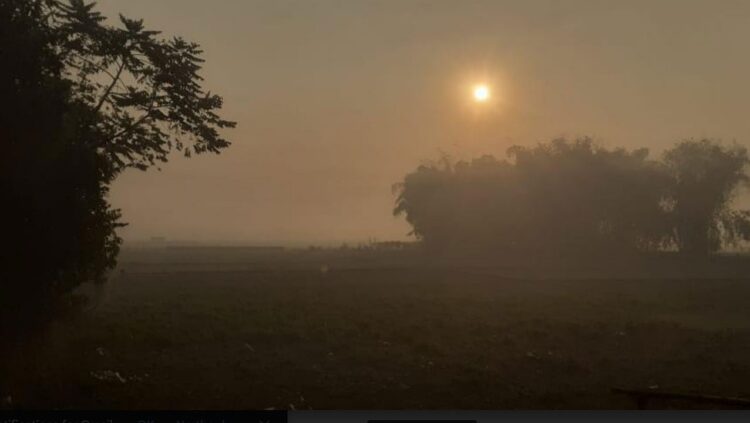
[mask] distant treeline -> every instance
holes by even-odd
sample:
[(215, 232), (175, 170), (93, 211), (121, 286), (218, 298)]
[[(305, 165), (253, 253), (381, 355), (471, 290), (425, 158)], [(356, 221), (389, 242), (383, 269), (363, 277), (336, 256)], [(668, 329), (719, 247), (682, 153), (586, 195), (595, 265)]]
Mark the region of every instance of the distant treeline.
[(719, 250), (722, 246), (750, 239), (750, 211), (731, 209), (731, 202), (741, 186), (749, 183), (745, 170), (749, 161), (746, 149), (737, 145), (726, 145), (707, 139), (682, 141), (664, 153), (660, 160), (650, 159), (648, 149), (607, 149), (587, 138), (571, 141), (559, 139), (532, 147), (512, 146), (507, 152), (507, 160), (487, 155), (470, 161), (453, 162), (447, 156), (437, 162), (420, 166), (393, 187), (398, 196), (393, 215), (404, 215), (413, 228), (412, 233), (432, 249), (474, 248), (539, 252), (648, 251), (677, 250), (687, 254), (704, 255)]

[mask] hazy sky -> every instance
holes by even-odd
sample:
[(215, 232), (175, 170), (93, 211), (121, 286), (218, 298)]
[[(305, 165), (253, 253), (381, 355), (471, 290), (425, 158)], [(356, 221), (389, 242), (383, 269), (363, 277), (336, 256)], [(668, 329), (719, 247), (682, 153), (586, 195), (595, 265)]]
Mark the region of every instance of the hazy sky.
[[(225, 97), (225, 117), (238, 121), (238, 128), (226, 133), (234, 144), (220, 156), (176, 157), (159, 171), (125, 173), (114, 185), (111, 199), (131, 225), (121, 233), (129, 240), (163, 236), (169, 239), (258, 243), (348, 241), (404, 238), (409, 229), (402, 218), (393, 218), (391, 185), (420, 163), (444, 152), (461, 159), (487, 153), (502, 156), (510, 144), (532, 144), (558, 136), (591, 135), (607, 146), (650, 147), (654, 155), (680, 138), (709, 136), (750, 143), (750, 53), (750, 1), (529, 1), (303, 0), (299, 1), (195, 0), (101, 0), (100, 7), (108, 16), (144, 17), (147, 26), (200, 43), (205, 51), (205, 87)], [(493, 88), (493, 102), (480, 107), (470, 101), (470, 86), (486, 80)]]

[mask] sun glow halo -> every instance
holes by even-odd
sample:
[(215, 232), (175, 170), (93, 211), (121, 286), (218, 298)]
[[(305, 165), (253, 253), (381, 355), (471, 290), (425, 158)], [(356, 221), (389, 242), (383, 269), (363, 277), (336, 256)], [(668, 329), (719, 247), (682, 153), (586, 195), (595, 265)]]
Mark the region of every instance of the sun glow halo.
[(480, 103), (488, 101), (490, 97), (490, 90), (488, 86), (484, 84), (479, 84), (474, 86), (473, 91), (473, 96), (475, 101)]

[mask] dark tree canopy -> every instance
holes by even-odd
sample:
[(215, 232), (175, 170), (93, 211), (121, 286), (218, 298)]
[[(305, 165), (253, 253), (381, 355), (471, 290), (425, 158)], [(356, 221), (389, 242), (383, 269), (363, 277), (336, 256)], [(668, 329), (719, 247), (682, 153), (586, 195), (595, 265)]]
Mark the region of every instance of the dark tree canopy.
[(738, 185), (745, 180), (746, 151), (738, 147), (726, 148), (712, 141), (684, 142), (666, 153), (663, 162), (649, 159), (647, 150), (606, 149), (585, 138), (570, 142), (560, 139), (533, 147), (514, 146), (508, 150), (508, 160), (498, 160), (488, 155), (469, 162), (453, 163), (445, 157), (438, 163), (421, 166), (395, 186), (398, 195), (394, 215), (403, 214), (412, 226), (414, 234), (432, 248), (475, 248), (523, 251), (527, 253), (575, 251), (581, 252), (652, 251), (676, 248), (683, 252), (698, 250), (704, 254), (717, 249), (722, 242), (750, 239), (750, 215), (745, 211), (730, 210), (729, 202)]
[(81, 0), (71, 0), (69, 4), (48, 1), (49, 23), (56, 33), (56, 49), (64, 64), (62, 76), (72, 84), (73, 99), (89, 106), (95, 114), (88, 123), (97, 134), (95, 143), (113, 164), (115, 172), (130, 166), (144, 169), (158, 161), (166, 161), (168, 153), (174, 148), (186, 153), (218, 152), (230, 144), (217, 131), (222, 128), (234, 127), (234, 123), (221, 118), (214, 112), (222, 106), (222, 98), (204, 91), (200, 84), (201, 51), (199, 45), (180, 38), (162, 39), (159, 32), (144, 29), (143, 20), (135, 20), (120, 16), (120, 28), (104, 24), (105, 18), (95, 11), (93, 3), (87, 5)]
[(560, 139), (532, 148), (513, 147), (508, 152), (514, 160), (516, 168), (528, 185), (530, 213), (540, 237), (539, 242), (548, 245), (558, 242), (564, 243), (556, 248), (603, 248), (656, 249), (665, 243), (665, 219), (659, 204), (665, 193), (666, 180), (658, 163), (648, 159), (648, 149), (639, 149), (631, 152), (623, 149), (610, 150), (597, 146), (589, 139), (582, 139), (571, 142)]
[(142, 169), (166, 160), (172, 149), (186, 153), (218, 152), (230, 144), (218, 132), (235, 124), (218, 117), (222, 98), (203, 91), (199, 74), (201, 59), (198, 45), (178, 38), (164, 39), (157, 32), (144, 29), (142, 22), (121, 17), (119, 26), (109, 26), (92, 5), (79, 0), (0, 0), (0, 142), (4, 150), (0, 158), (0, 188), (3, 201), (0, 218), (5, 227), (0, 268), (0, 332), (19, 328), (32, 320), (45, 320), (78, 284), (88, 281), (102, 281), (106, 271), (114, 266), (120, 240), (115, 231), (121, 225), (119, 211), (112, 209), (107, 199), (110, 182), (127, 167)]
[(750, 239), (750, 211), (730, 209), (731, 203), (741, 186), (747, 184), (750, 180), (746, 174), (747, 166), (750, 162), (746, 148), (734, 145), (727, 147), (709, 140), (689, 140), (681, 142), (664, 154), (664, 160), (671, 178), (670, 197), (674, 204), (674, 228), (676, 242), (680, 250), (692, 254), (704, 255), (716, 251), (724, 244), (732, 244), (738, 241)]

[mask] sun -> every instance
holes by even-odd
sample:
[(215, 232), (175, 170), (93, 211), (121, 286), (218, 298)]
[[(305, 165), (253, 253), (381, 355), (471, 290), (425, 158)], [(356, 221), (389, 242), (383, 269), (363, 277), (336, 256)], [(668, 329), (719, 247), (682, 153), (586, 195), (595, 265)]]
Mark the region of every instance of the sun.
[(489, 87), (485, 84), (479, 84), (474, 86), (473, 91), (473, 96), (475, 101), (480, 103), (488, 101), (491, 95)]

